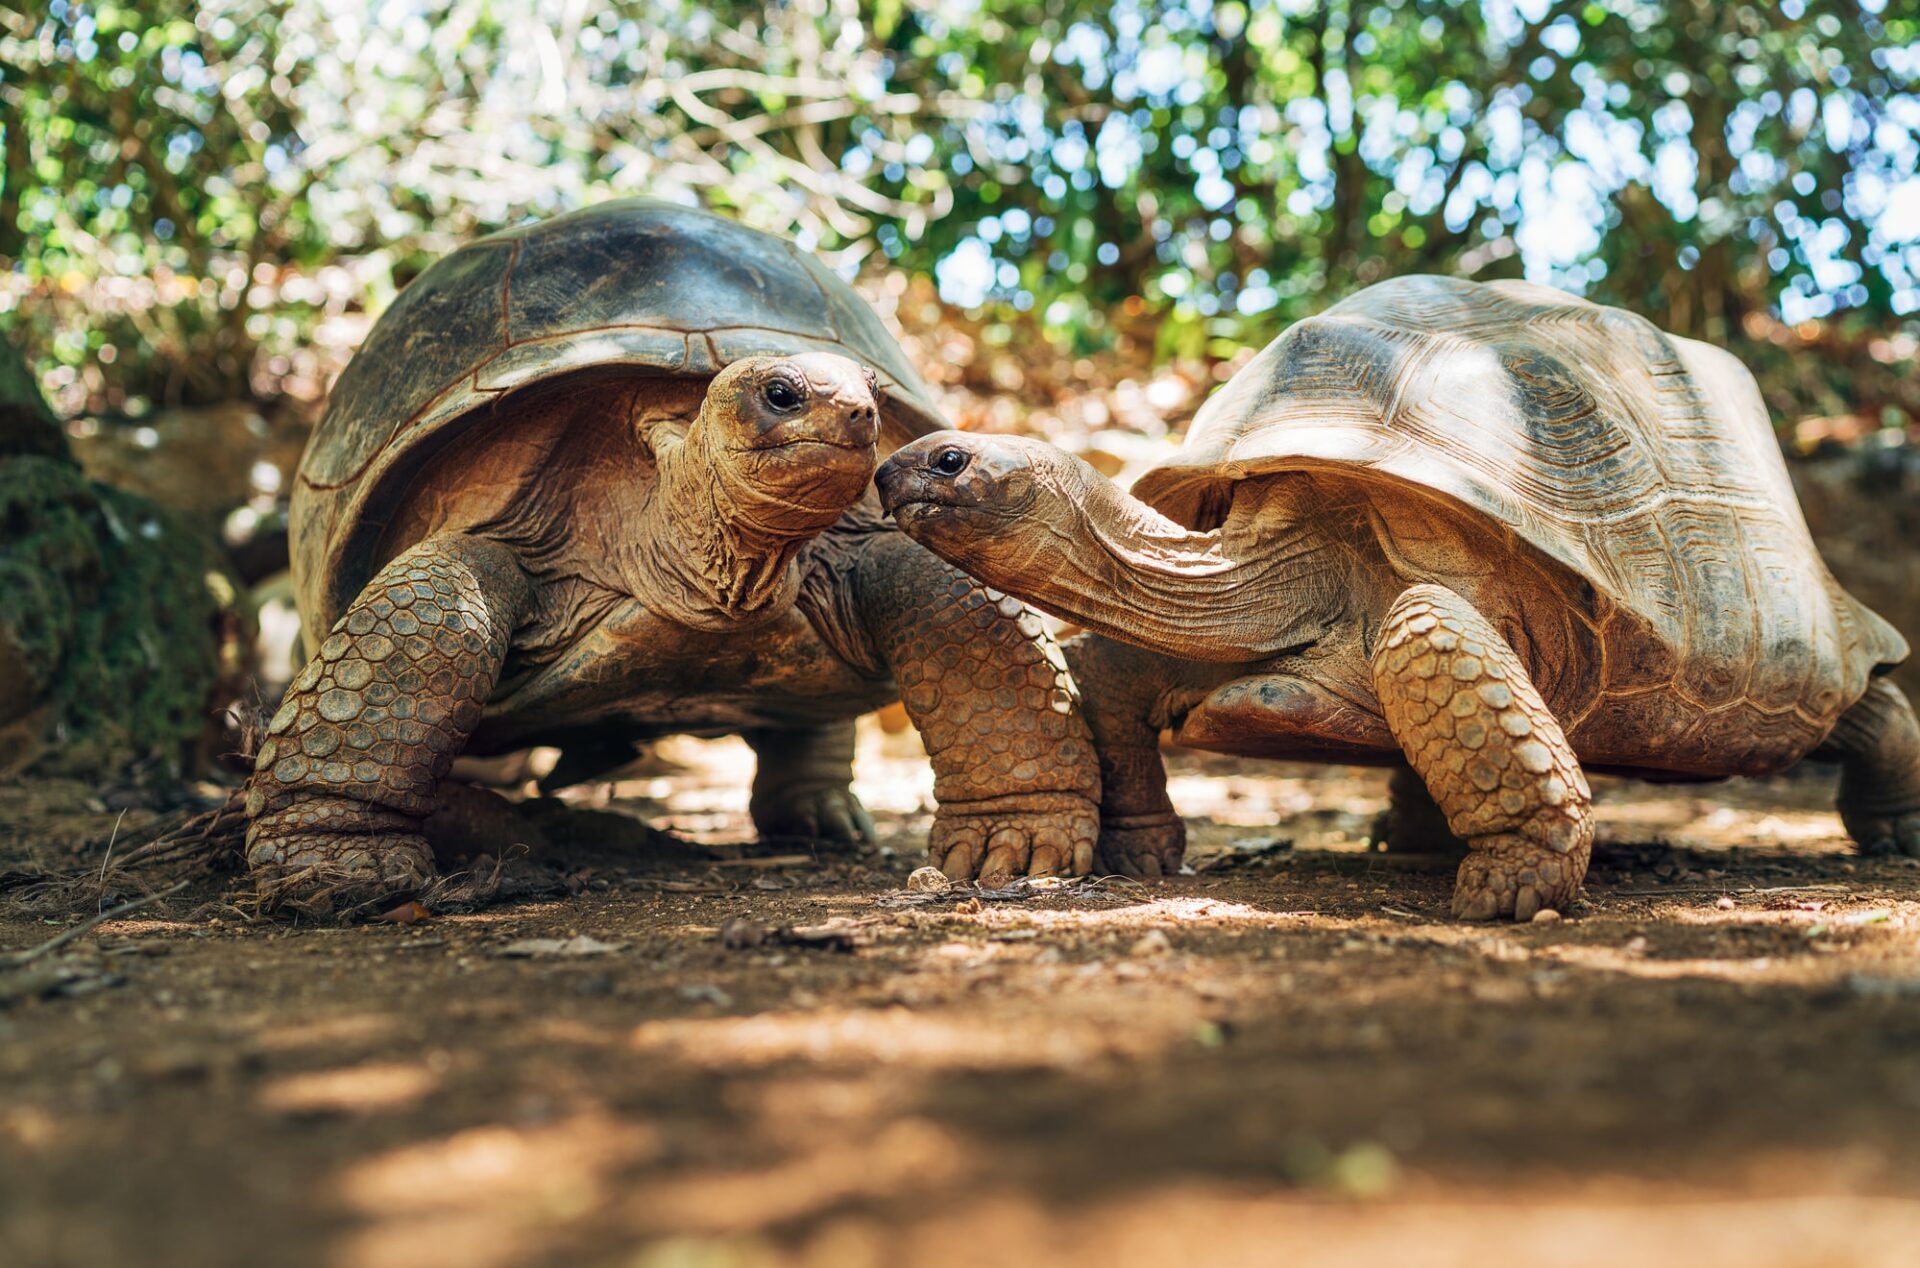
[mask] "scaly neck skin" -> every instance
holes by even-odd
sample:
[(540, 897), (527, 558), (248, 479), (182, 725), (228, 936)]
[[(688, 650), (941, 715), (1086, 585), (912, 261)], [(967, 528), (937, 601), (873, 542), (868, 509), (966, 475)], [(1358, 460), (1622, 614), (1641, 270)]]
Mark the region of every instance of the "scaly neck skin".
[(1043, 530), (1034, 518), (1026, 522), (1045, 534), (1043, 543), (1024, 564), (1016, 591), (1039, 606), (1106, 635), (1175, 657), (1218, 662), (1255, 662), (1317, 641), (1338, 616), (1346, 557), (1314, 517), (1295, 505), (1298, 490), (1279, 480), (1241, 489), (1225, 526), (1209, 532), (1189, 531), (1088, 469), (1064, 472), (1052, 487), (1061, 500), (1058, 517)]
[(657, 483), (636, 526), (622, 537), (630, 544), (621, 570), (629, 590), (652, 609), (694, 629), (735, 629), (777, 616), (794, 602), (801, 580), (794, 560), (804, 546), (837, 519), (842, 511), (804, 506), (780, 499), (773, 487), (757, 485), (747, 474), (736, 470), (736, 454), (711, 451), (698, 424), (688, 429), (658, 427), (649, 438), (657, 466)]

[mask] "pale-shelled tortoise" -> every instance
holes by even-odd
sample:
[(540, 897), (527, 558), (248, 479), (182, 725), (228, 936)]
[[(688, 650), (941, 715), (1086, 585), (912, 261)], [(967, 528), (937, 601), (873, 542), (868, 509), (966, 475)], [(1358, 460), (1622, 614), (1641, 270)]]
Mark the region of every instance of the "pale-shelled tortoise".
[(1642, 317), (1523, 283), (1409, 277), (1373, 286), (1284, 332), (1205, 403), (1181, 449), (1125, 493), (1076, 458), (1033, 440), (942, 433), (904, 446), (879, 471), (882, 499), (910, 535), (981, 579), (1094, 631), (1067, 646), (1103, 759), (1102, 861), (1152, 875), (1175, 867), (1185, 846), (1154, 740), (1164, 725), (1197, 748), (1294, 759), (1407, 763), (1425, 784), (1397, 779), (1395, 821), (1445, 823), (1471, 847), (1458, 875), (1453, 910), (1464, 917), (1520, 916), (1568, 903), (1585, 873), (1593, 829), (1585, 767), (1669, 779), (1775, 772), (1812, 753), (1841, 760), (1840, 815), (1861, 848), (1920, 854), (1920, 732), (1908, 701), (1883, 675), (1907, 656), (1905, 639), (1836, 584), (1811, 542), (1754, 378), (1726, 351), (1663, 333)]

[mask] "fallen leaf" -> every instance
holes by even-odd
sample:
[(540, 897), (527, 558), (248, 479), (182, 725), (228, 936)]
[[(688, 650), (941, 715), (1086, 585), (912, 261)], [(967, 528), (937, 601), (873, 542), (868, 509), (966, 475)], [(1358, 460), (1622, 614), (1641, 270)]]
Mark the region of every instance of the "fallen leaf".
[(409, 901), (376, 917), (376, 921), (406, 925), (429, 919), (432, 913), (418, 901)]
[(625, 944), (608, 943), (585, 935), (578, 935), (568, 939), (524, 939), (507, 944), (497, 949), (493, 955), (509, 958), (579, 958), (613, 953), (623, 949)]

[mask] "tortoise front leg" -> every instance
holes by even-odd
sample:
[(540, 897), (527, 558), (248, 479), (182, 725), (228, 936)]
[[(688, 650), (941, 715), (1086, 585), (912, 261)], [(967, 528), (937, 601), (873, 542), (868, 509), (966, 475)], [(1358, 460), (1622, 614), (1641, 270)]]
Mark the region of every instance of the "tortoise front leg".
[(1168, 798), (1166, 768), (1159, 747), (1160, 726), (1154, 721), (1155, 708), (1177, 675), (1177, 666), (1168, 657), (1089, 633), (1066, 641), (1061, 648), (1083, 696), (1083, 709), (1098, 753), (1101, 779), (1101, 818), (1097, 860), (1103, 870), (1138, 878), (1156, 879), (1177, 873), (1186, 847), (1186, 827)]
[(855, 737), (854, 721), (846, 720), (808, 729), (769, 729), (749, 731), (743, 736), (756, 754), (757, 763), (750, 801), (750, 814), (762, 839), (797, 838), (848, 843), (872, 841), (875, 834), (874, 822), (851, 790)]
[(1099, 766), (1067, 665), (1036, 615), (1012, 598), (993, 592), (901, 535), (888, 533), (861, 552), (856, 599), (882, 659), (892, 674), (934, 766), (937, 809), (929, 844), (930, 859), (950, 877), (1000, 885), (1017, 875), (1086, 874), (1092, 867), (1098, 828)]
[(1907, 697), (1884, 677), (1871, 680), (1864, 695), (1843, 715), (1815, 756), (1843, 762), (1837, 806), (1845, 828), (1863, 853), (1920, 856), (1920, 724)]
[(1481, 614), (1452, 590), (1425, 583), (1406, 590), (1388, 611), (1372, 660), (1374, 682), (1388, 726), (1469, 853), (1459, 869), (1453, 903), (1454, 916), (1475, 920), (1507, 915), (1524, 921), (1543, 908), (1564, 908), (1575, 896), (1587, 869), (1593, 833), (1589, 788), (1571, 747), (1510, 646)]
[(292, 685), (270, 724), (247, 790), (247, 859), (275, 897), (354, 902), (417, 890), (436, 875), (432, 856), (420, 826), (435, 807), (437, 785), (477, 724), (507, 652), (510, 636), (530, 600), (530, 588), (509, 550), (491, 541), (450, 535), (419, 543), (388, 564), (363, 590)]

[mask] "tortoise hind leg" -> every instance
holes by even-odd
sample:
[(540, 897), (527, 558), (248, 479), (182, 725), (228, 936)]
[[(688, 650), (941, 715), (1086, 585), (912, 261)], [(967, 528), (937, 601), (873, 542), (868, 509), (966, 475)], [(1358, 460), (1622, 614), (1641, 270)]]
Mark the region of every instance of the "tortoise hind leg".
[(1177, 671), (1171, 658), (1093, 634), (1084, 634), (1062, 644), (1061, 650), (1082, 693), (1083, 710), (1098, 755), (1101, 777), (1099, 836), (1095, 862), (1100, 869), (1132, 877), (1156, 879), (1177, 874), (1186, 846), (1186, 829), (1168, 797), (1166, 769), (1159, 748), (1160, 727), (1153, 720), (1159, 698), (1172, 686)]
[(436, 788), (479, 720), (531, 591), (510, 552), (494, 542), (452, 535), (419, 543), (387, 565), (359, 595), (291, 686), (268, 730), (247, 789), (247, 859), (270, 899), (335, 907), (417, 890), (436, 874), (421, 824), (436, 808)]
[(1454, 915), (1472, 920), (1508, 916), (1525, 921), (1542, 908), (1562, 908), (1574, 898), (1587, 868), (1593, 832), (1589, 788), (1569, 743), (1513, 651), (1494, 627), (1463, 598), (1442, 586), (1422, 584), (1405, 591), (1388, 612), (1372, 661), (1375, 684), (1388, 726), (1469, 852), (1459, 870), (1453, 902)]
[(1405, 764), (1394, 768), (1389, 785), (1389, 807), (1376, 816), (1373, 825), (1373, 838), (1391, 854), (1435, 854), (1459, 856), (1469, 848), (1450, 828), (1446, 814), (1435, 801), (1418, 772)]
[(1840, 719), (1816, 756), (1838, 759), (1843, 763), (1837, 808), (1847, 830), (1863, 853), (1920, 856), (1920, 723), (1908, 698), (1886, 678), (1874, 678), (1862, 698)]
[(750, 815), (762, 840), (789, 838), (830, 841), (849, 845), (874, 840), (876, 826), (850, 788), (856, 737), (854, 721), (844, 720), (809, 729), (757, 729), (743, 735), (758, 760), (750, 800)]

